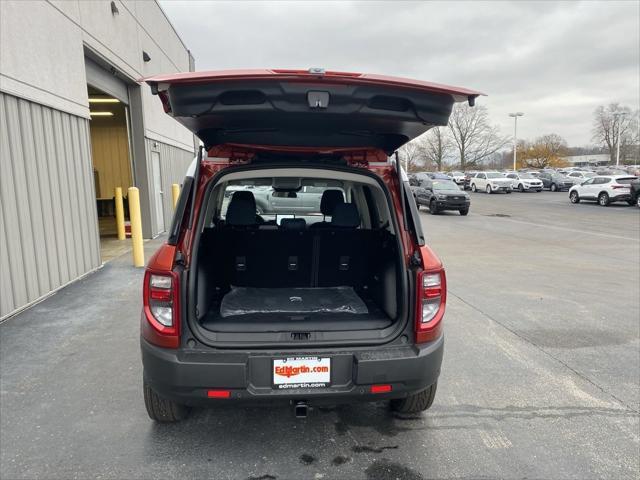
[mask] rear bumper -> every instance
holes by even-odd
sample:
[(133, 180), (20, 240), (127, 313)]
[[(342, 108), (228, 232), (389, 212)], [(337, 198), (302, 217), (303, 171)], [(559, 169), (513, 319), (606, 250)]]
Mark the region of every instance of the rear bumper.
[(622, 194), (614, 196), (610, 196), (610, 202), (628, 201), (632, 199), (631, 194), (629, 193), (627, 194)]
[[(437, 341), (419, 346), (414, 345), (397, 347), (371, 347), (348, 350), (283, 351), (275, 352), (267, 351), (237, 352), (228, 350), (211, 352), (199, 351), (174, 350), (157, 347), (141, 339), (142, 360), (145, 380), (160, 396), (188, 405), (198, 406), (215, 404), (221, 402), (288, 402), (292, 400), (304, 400), (316, 404), (334, 404), (400, 398), (423, 390), (436, 382), (440, 372), (444, 347), (444, 339), (442, 335)], [(298, 356), (319, 356), (331, 358), (331, 387), (291, 390), (277, 390), (272, 387), (272, 359)], [(211, 399), (206, 396), (209, 389), (227, 389), (232, 392), (229, 399)], [(372, 384), (391, 384), (392, 392), (376, 394), (369, 393)]]

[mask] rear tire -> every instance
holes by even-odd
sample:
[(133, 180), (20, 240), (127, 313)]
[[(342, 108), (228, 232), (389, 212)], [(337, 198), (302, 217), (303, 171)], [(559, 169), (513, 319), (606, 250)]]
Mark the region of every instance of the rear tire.
[(486, 193), (488, 194), (492, 194), (492, 190), (491, 185), (487, 185), (486, 188)]
[(190, 408), (186, 406), (162, 397), (151, 388), (146, 381), (143, 384), (145, 407), (150, 418), (156, 422), (167, 423), (177, 422), (186, 418), (190, 412)]
[(460, 211), (459, 209), (460, 215), (464, 216), (468, 215), (469, 211), (469, 209), (467, 208), (466, 209), (462, 209)]
[(520, 193), (524, 193), (525, 191), (523, 184), (520, 184), (518, 187), (518, 189)]
[(605, 206), (605, 207), (609, 205), (610, 201), (608, 194), (605, 192), (603, 192), (599, 194), (598, 199), (598, 204), (601, 206)]
[(571, 193), (570, 191), (569, 198), (571, 203), (576, 204), (580, 202), (580, 199), (578, 194), (577, 191), (572, 191)]
[(550, 187), (550, 191), (555, 192), (559, 189), (558, 188), (556, 184), (554, 183), (552, 183)]
[(429, 210), (432, 215), (434, 215), (438, 214), (438, 209), (434, 200), (431, 200), (429, 206)]
[(427, 389), (402, 399), (397, 399), (391, 400), (390, 405), (391, 409), (394, 411), (405, 414), (419, 413), (428, 409), (432, 406), (435, 396), (437, 388), (437, 382)]

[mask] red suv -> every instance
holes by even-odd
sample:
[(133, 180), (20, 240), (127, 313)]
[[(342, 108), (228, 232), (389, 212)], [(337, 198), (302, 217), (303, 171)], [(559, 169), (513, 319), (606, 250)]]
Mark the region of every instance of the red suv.
[(190, 406), (250, 401), (291, 403), (297, 416), (306, 416), (308, 405), (389, 399), (392, 408), (401, 412), (420, 412), (432, 406), (443, 355), (442, 323), (447, 295), (444, 267), (425, 242), (414, 199), (395, 152), (402, 145), (433, 127), (446, 125), (454, 102), (468, 101), (471, 106), (480, 92), (399, 78), (312, 69), (308, 71), (256, 70), (176, 74), (145, 79), (169, 115), (196, 134), (204, 145), (188, 171), (166, 243), (150, 258), (144, 279), (144, 305), (141, 321), (141, 344), (144, 373), (144, 399), (149, 416), (156, 421), (177, 421), (187, 416)]

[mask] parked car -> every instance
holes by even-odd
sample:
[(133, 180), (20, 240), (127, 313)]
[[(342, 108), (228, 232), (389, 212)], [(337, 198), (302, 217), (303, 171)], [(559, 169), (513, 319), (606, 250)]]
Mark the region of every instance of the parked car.
[(456, 183), (450, 180), (429, 179), (415, 189), (415, 196), (418, 207), (425, 206), (429, 208), (431, 214), (435, 214), (445, 210), (458, 210), (463, 217), (468, 214), (470, 206), (470, 197), (466, 192), (462, 191)]
[(512, 180), (505, 177), (498, 172), (478, 172), (472, 177), (470, 182), (472, 191), (475, 192), (479, 190), (491, 194), (491, 193), (500, 192), (511, 193), (512, 189)]
[(639, 207), (640, 207), (640, 179), (636, 178), (636, 179), (631, 181), (630, 184), (630, 204), (634, 204)]
[(506, 178), (511, 180), (511, 188), (519, 190), (521, 192), (529, 191), (533, 191), (540, 192), (543, 187), (542, 181), (538, 179), (529, 173), (510, 173), (506, 175)]
[(465, 190), (470, 189), (471, 178), (473, 178), (478, 171), (472, 170), (471, 171), (467, 171), (465, 172), (464, 181), (464, 185), (463, 189)]
[(573, 183), (574, 185), (578, 185), (582, 183), (587, 179), (595, 177), (595, 173), (591, 172), (579, 171), (575, 170), (568, 173), (567, 176)]
[[(387, 160), (400, 146), (435, 126), (445, 126), (454, 103), (462, 98), (472, 103), (480, 92), (392, 77), (312, 71), (270, 70), (183, 73), (146, 78), (154, 94), (159, 96), (165, 111), (200, 138), (204, 146), (187, 172), (166, 243), (150, 258), (144, 276), (141, 340), (144, 400), (149, 417), (162, 423), (184, 419), (191, 406), (262, 402), (291, 404), (297, 416), (305, 416), (309, 405), (389, 400), (392, 410), (413, 414), (428, 409), (434, 401), (443, 353), (443, 319), (446, 300), (446, 277), (441, 261), (426, 244), (407, 178), (398, 162)], [(277, 223), (259, 214), (253, 189), (237, 190), (225, 200), (226, 189), (239, 183), (280, 191), (286, 199), (306, 185), (323, 189), (315, 222), (308, 226), (306, 215), (292, 214)], [(412, 105), (408, 110), (387, 107), (389, 97), (395, 104)]]
[(452, 180), (452, 179), (449, 175), (439, 172), (426, 172), (426, 177), (433, 180), (433, 179), (448, 180)]
[(554, 172), (546, 171), (542, 171), (538, 173), (538, 177), (543, 184), (543, 188), (548, 189), (553, 192), (565, 190), (569, 190), (574, 184), (573, 181), (564, 175)]
[(457, 171), (453, 171), (448, 173), (449, 177), (453, 179), (453, 180), (457, 185), (462, 186), (464, 187), (465, 181), (465, 175), (463, 172)]
[(624, 201), (633, 205), (631, 194), (631, 182), (637, 179), (634, 177), (619, 175), (614, 175), (612, 176), (597, 176), (589, 178), (579, 185), (574, 185), (569, 191), (569, 196), (571, 203), (578, 203), (582, 200), (590, 200), (597, 201), (599, 205), (606, 206), (614, 202)]

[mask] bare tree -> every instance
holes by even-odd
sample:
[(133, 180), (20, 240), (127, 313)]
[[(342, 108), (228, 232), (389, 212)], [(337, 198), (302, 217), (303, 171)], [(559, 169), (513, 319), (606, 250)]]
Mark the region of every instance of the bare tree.
[(443, 161), (449, 155), (452, 150), (453, 144), (445, 129), (438, 127), (434, 127), (425, 134), (420, 137), (424, 155), (427, 163), (435, 166), (438, 171), (442, 170)]
[(425, 159), (424, 147), (421, 142), (421, 137), (419, 137), (404, 145), (398, 149), (399, 158), (403, 166), (407, 171), (407, 173), (414, 172), (421, 170), (424, 166), (426, 158)]
[(498, 127), (490, 125), (486, 107), (482, 106), (470, 107), (466, 104), (455, 104), (449, 120), (449, 127), (454, 144), (458, 151), (460, 158), (460, 168), (464, 170), (470, 167), (474, 167), (500, 150), (508, 143), (508, 139), (500, 134)]
[[(639, 142), (638, 121), (639, 114), (638, 111), (634, 112), (628, 107), (622, 106), (618, 103), (612, 103), (607, 106), (599, 106), (594, 113), (592, 137), (593, 141), (607, 149), (610, 156), (610, 162), (615, 164), (618, 142), (618, 138), (620, 138), (621, 156), (634, 145)], [(616, 112), (621, 112), (623, 115), (615, 115)]]

